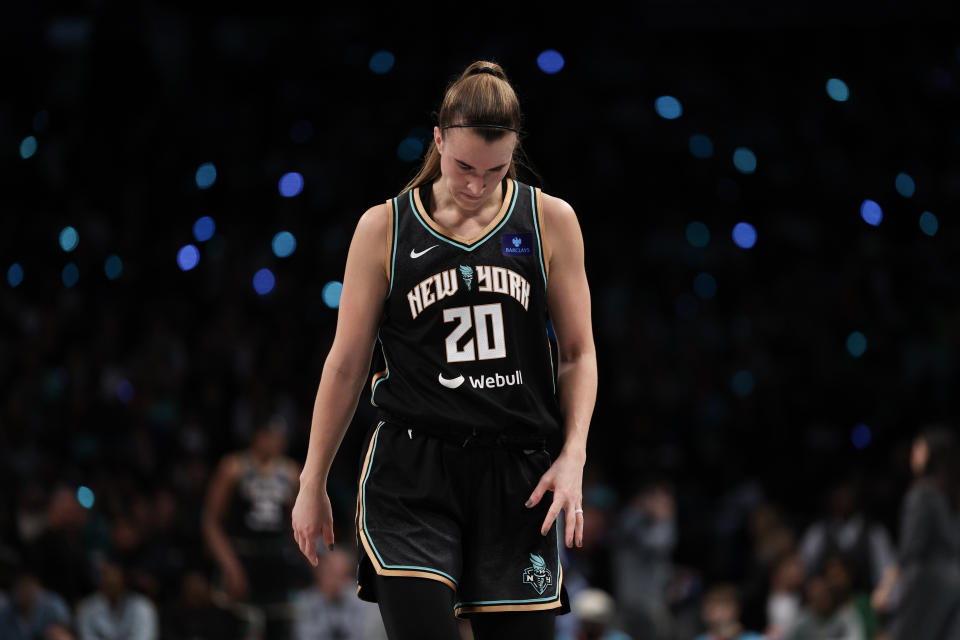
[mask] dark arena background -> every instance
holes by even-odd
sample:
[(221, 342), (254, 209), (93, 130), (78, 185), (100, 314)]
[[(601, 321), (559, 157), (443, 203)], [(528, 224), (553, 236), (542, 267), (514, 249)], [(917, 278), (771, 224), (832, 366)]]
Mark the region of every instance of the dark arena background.
[[(0, 639), (383, 638), (377, 605), (356, 599), (354, 514), (361, 441), (374, 416), (367, 385), (329, 476), (338, 544), (314, 569), (298, 551), (289, 528), (255, 541), (262, 554), (238, 569), (215, 552), (242, 518), (232, 494), (288, 523), (296, 484), (256, 485), (241, 468), (236, 485), (222, 485), (233, 461), (260, 446), (278, 462), (276, 475), (294, 482), (306, 453), (317, 383), (333, 338), (347, 249), (360, 214), (399, 192), (420, 167), (445, 87), (476, 59), (500, 63), (518, 93), (525, 119), (527, 163), (518, 178), (572, 204), (583, 233), (600, 379), (584, 475), (585, 545), (561, 551), (573, 613), (557, 618), (557, 638), (749, 638), (748, 630), (777, 639), (952, 638), (960, 594), (960, 530), (952, 437), (960, 404), (957, 357), (960, 344), (960, 34), (956, 4), (707, 2), (658, 0), (612, 10), (583, 6), (537, 12), (500, 5), (465, 5), (451, 9), (273, 6), (104, 0), (78, 3), (8, 3), (1, 11), (0, 167)], [(944, 624), (898, 636), (897, 623), (916, 609)], [(937, 508), (915, 522), (911, 491), (922, 484)], [(932, 468), (912, 470), (918, 435), (939, 425), (923, 442)], [(940, 573), (923, 578), (932, 557)]]

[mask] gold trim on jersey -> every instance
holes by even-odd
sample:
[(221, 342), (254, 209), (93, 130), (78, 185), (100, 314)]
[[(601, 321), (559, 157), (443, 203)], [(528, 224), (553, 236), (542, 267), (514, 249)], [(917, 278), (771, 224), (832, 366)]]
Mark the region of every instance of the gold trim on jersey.
[[(471, 245), (481, 240), (493, 230), (502, 220), (510, 206), (516, 186), (514, 180), (507, 178), (506, 183), (506, 190), (503, 194), (503, 201), (498, 213), (479, 233), (472, 238), (466, 238), (441, 227), (426, 211), (420, 197), (420, 188), (414, 188), (413, 197), (416, 208), (416, 212), (421, 218), (426, 223), (437, 233), (462, 244)], [(431, 184), (427, 183), (421, 186), (431, 189)]]
[(562, 564), (558, 563), (558, 583), (556, 588), (557, 598), (548, 602), (539, 602), (527, 604), (518, 603), (514, 603), (490, 605), (473, 605), (467, 604), (456, 607), (454, 612), (457, 617), (461, 617), (461, 614), (470, 613), (505, 611), (521, 611), (544, 610), (562, 607), (560, 595), (562, 586), (563, 572)]
[(549, 280), (549, 272), (551, 252), (545, 238), (544, 218), (542, 204), (542, 189), (535, 186), (536, 209), (539, 228), (539, 239), (542, 250), (544, 262), (545, 275)]
[[(364, 514), (363, 503), (364, 482), (370, 470), (371, 460), (377, 433), (385, 421), (380, 421), (370, 439), (360, 475), (355, 516), (356, 529), (358, 533), (365, 553), (377, 574), (389, 576), (414, 577), (432, 579), (443, 583), (456, 592), (456, 586), (452, 581), (445, 577), (431, 572), (406, 569), (389, 569), (382, 566), (373, 550), (365, 531), (363, 518)], [(361, 590), (358, 584), (358, 595)]]

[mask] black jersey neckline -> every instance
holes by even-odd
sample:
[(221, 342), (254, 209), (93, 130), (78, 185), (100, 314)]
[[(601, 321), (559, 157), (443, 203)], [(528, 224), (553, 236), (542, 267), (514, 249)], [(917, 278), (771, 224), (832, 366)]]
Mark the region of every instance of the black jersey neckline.
[(474, 238), (466, 238), (448, 231), (436, 222), (429, 214), (429, 205), (432, 194), (432, 183), (427, 183), (414, 188), (411, 200), (415, 212), (430, 229), (444, 239), (462, 248), (472, 248), (482, 243), (490, 236), (491, 232), (500, 226), (511, 213), (519, 186), (516, 180), (504, 176), (501, 182), (503, 199), (499, 211), (489, 223)]

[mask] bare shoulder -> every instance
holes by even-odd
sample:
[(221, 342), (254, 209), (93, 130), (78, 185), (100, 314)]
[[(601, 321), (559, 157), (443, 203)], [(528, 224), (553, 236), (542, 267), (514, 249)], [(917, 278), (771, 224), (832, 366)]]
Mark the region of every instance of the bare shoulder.
[(388, 204), (385, 201), (370, 207), (360, 216), (357, 225), (357, 231), (373, 235), (386, 233), (390, 212)]
[(582, 246), (582, 238), (577, 215), (572, 206), (564, 199), (541, 192), (541, 203), (543, 222), (543, 232), (546, 246), (551, 257), (558, 248), (569, 250), (578, 245)]

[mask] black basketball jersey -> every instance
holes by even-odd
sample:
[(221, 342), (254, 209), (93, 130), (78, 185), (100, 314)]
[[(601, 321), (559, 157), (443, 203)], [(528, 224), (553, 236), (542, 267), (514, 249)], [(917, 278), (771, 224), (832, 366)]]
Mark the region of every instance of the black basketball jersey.
[(389, 287), (374, 353), (371, 400), (382, 418), (421, 427), (467, 433), (556, 434), (562, 421), (557, 400), (555, 365), (547, 331), (546, 283), (548, 275), (540, 235), (542, 224), (539, 189), (505, 176), (502, 182), (503, 204), (494, 219), (474, 238), (464, 238), (444, 230), (428, 215), (431, 184), (408, 190), (386, 201), (390, 209), (388, 253)]
[(256, 540), (275, 540), (286, 535), (289, 530), (290, 507), (295, 499), (295, 488), (279, 461), (274, 461), (268, 471), (259, 471), (248, 453), (240, 453), (239, 460), (241, 470), (227, 520), (229, 534), (235, 539), (251, 541)]

